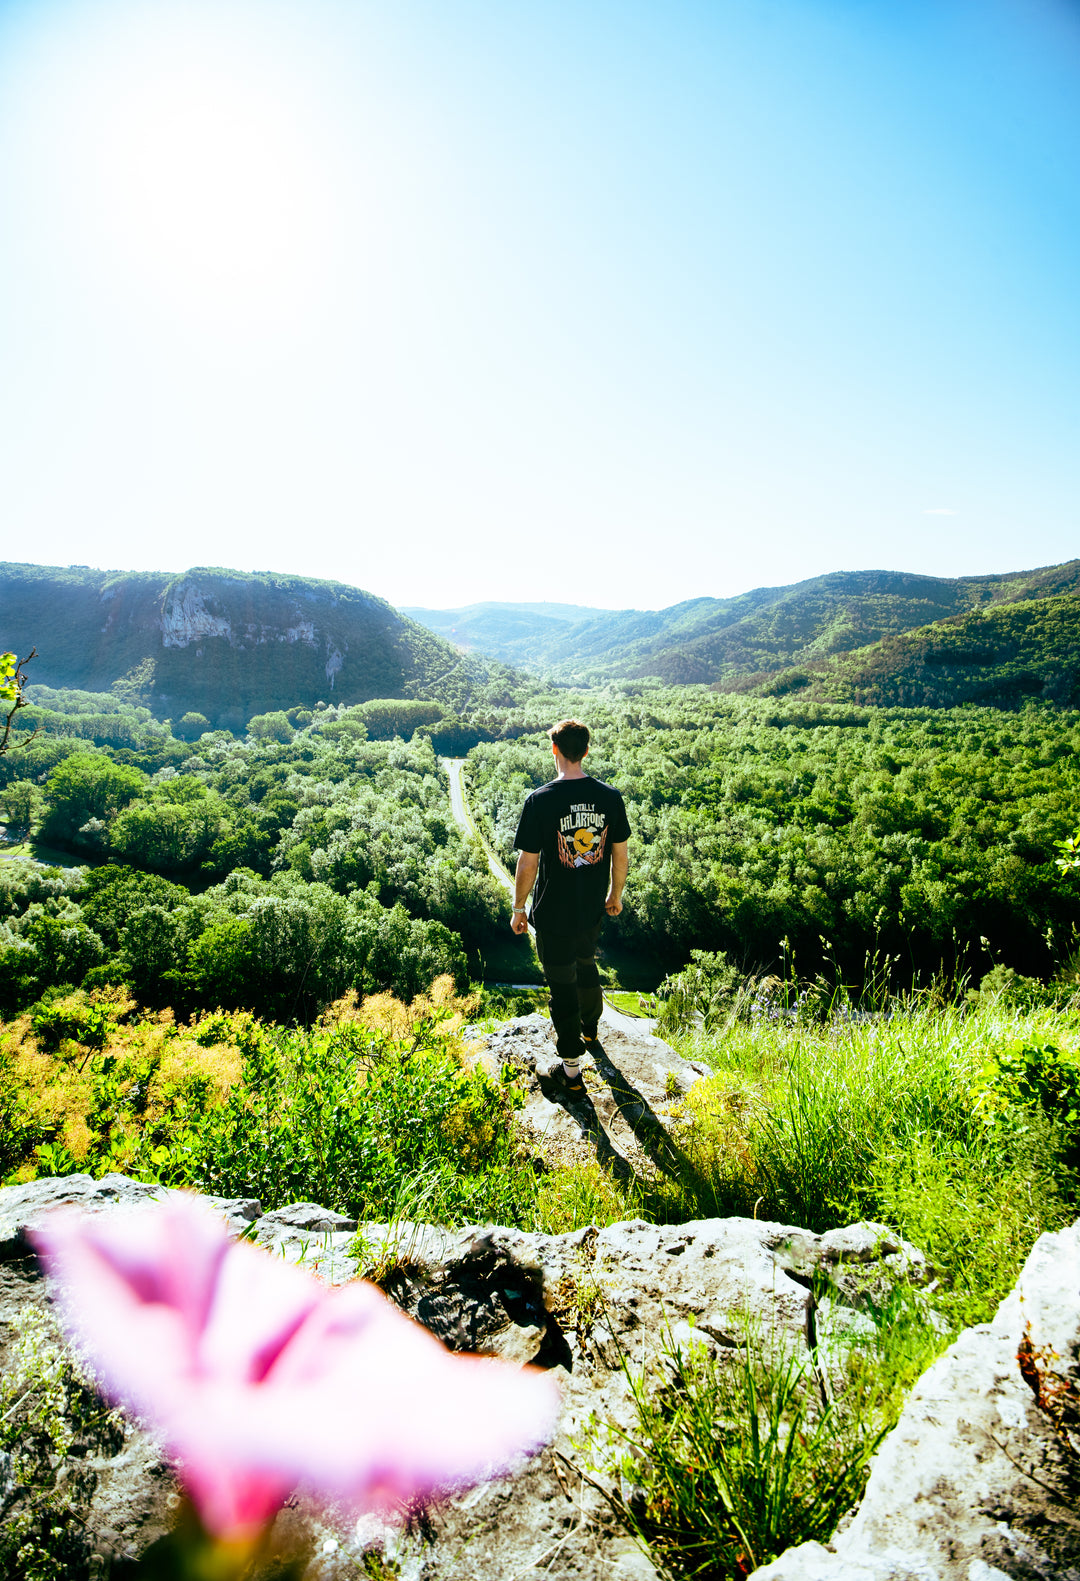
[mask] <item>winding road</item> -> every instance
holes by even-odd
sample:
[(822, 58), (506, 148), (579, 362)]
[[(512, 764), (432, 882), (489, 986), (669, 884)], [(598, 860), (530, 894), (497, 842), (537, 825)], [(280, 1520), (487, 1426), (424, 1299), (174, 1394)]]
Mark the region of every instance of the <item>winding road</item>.
[(449, 780), (451, 809), (454, 819), (469, 838), (479, 838), (485, 852), (490, 870), (498, 882), (512, 897), (514, 893), (514, 880), (501, 864), (472, 818), (465, 797), (463, 774), (465, 758), (445, 758), (440, 759), (447, 772)]

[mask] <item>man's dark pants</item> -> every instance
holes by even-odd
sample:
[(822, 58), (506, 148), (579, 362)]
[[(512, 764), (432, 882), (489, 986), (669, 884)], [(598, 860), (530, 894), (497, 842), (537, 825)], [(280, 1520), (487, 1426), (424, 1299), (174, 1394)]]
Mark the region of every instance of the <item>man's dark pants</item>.
[(558, 1053), (566, 1061), (578, 1061), (583, 1051), (582, 1031), (595, 1037), (602, 1009), (602, 992), (595, 954), (602, 923), (598, 922), (594, 927), (571, 934), (535, 931), (536, 947), (550, 991), (550, 1008)]

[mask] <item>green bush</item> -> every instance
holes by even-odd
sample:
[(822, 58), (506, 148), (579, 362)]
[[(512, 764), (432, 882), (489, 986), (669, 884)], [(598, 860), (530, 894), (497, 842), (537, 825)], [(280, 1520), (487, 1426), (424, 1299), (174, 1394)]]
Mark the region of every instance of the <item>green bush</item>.
[(89, 1048), (102, 1048), (114, 1023), (106, 1004), (89, 1002), (84, 995), (71, 995), (54, 1002), (41, 1004), (31, 1012), (31, 1025), (42, 1046), (48, 1050), (56, 1050), (66, 1040), (73, 1040)]
[(840, 1517), (858, 1501), (866, 1480), (869, 1459), (889, 1424), (879, 1401), (869, 1402), (856, 1391), (824, 1404), (813, 1358), (751, 1329), (734, 1354), (715, 1359), (702, 1344), (684, 1349), (669, 1339), (663, 1344), (660, 1368), (638, 1373), (625, 1366), (633, 1410), (632, 1426), (613, 1430), (613, 1440), (629, 1451), (615, 1461), (622, 1490), (611, 1499), (620, 1521), (643, 1542), (665, 1575), (712, 1581), (737, 1581), (797, 1543), (829, 1540)]
[(535, 1194), (534, 1174), (518, 1153), (514, 1114), (522, 1099), (518, 1087), (463, 1068), (434, 1033), (434, 1023), (421, 1024), (410, 1038), (401, 1042), (353, 1022), (333, 1028), (290, 1032), (269, 1026), (246, 1036), (242, 1078), (222, 1108), (209, 1111), (179, 1132), (169, 1119), (146, 1132), (141, 1148), (147, 1174), (171, 1184), (187, 1184), (217, 1195), (256, 1195), (268, 1209), (299, 1200), (315, 1201), (357, 1218), (384, 1219), (398, 1196), (403, 1178), (427, 1175), (426, 1216), (438, 1222), (521, 1222), (530, 1215)]
[(1034, 1042), (1016, 1039), (995, 1052), (981, 1073), (983, 1082), (977, 1095), (976, 1106), (990, 1124), (998, 1121), (1017, 1105), (1041, 1110), (1051, 1119), (1059, 1122), (1069, 1133), (1080, 1132), (1080, 1059), (1050, 1042)]
[(1039, 980), (1021, 975), (1011, 968), (999, 964), (981, 978), (978, 989), (968, 995), (974, 1003), (1000, 1001), (1009, 1006), (1024, 1009), (1029, 1009), (1053, 1001), (1055, 995)]
[(747, 996), (748, 985), (744, 974), (738, 971), (724, 953), (692, 950), (689, 965), (681, 971), (665, 978), (655, 992), (661, 1005), (657, 1026), (660, 1035), (665, 1036), (688, 1029), (698, 1022), (708, 1031), (713, 1031), (735, 1012), (741, 1000)]

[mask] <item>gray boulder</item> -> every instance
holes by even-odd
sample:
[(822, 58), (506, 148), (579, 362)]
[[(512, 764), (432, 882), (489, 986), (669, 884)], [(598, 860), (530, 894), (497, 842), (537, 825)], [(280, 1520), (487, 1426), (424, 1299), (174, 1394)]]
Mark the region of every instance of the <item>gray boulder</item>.
[(1080, 1407), (1080, 1220), (1070, 1228), (1039, 1238), (1012, 1293), (1003, 1301), (992, 1323), (966, 1330), (914, 1387), (897, 1425), (877, 1454), (862, 1503), (850, 1527), (829, 1546), (802, 1544), (754, 1573), (754, 1581), (1003, 1581), (1080, 1581), (1080, 1458), (1070, 1451), (1020, 1369), (1021, 1346), (1034, 1383), (1033, 1360), (1053, 1370), (1062, 1394), (1071, 1388), (1074, 1407)]
[[(27, 1256), (30, 1248), (24, 1232), (44, 1213), (63, 1206), (74, 1206), (88, 1212), (102, 1211), (118, 1206), (146, 1205), (161, 1199), (168, 1191), (158, 1184), (137, 1181), (115, 1172), (96, 1179), (86, 1174), (77, 1173), (62, 1177), (48, 1177), (25, 1184), (0, 1188), (0, 1263)], [(227, 1199), (209, 1196), (208, 1201), (223, 1213), (233, 1234), (239, 1235), (254, 1221), (262, 1217), (261, 1204), (254, 1198)]]
[[(648, 1581), (653, 1567), (617, 1527), (603, 1498), (575, 1469), (575, 1438), (592, 1418), (627, 1425), (633, 1417), (622, 1358), (636, 1366), (658, 1355), (666, 1334), (722, 1352), (738, 1344), (747, 1323), (781, 1333), (800, 1349), (818, 1341), (822, 1303), (809, 1288), (825, 1279), (835, 1309), (854, 1313), (869, 1282), (902, 1278), (925, 1284), (931, 1273), (920, 1253), (876, 1226), (860, 1225), (822, 1237), (789, 1226), (736, 1218), (665, 1227), (634, 1221), (554, 1237), (486, 1226), (453, 1231), (425, 1225), (360, 1225), (308, 1203), (262, 1214), (254, 1201), (217, 1202), (236, 1234), (254, 1225), (258, 1244), (336, 1284), (374, 1270), (392, 1298), (450, 1346), (551, 1369), (561, 1382), (565, 1406), (553, 1446), (504, 1477), (446, 1501), (414, 1529), (324, 1510), (301, 1498), (279, 1517), (281, 1541), (307, 1557), (307, 1581), (353, 1578), (365, 1552), (376, 1548), (401, 1575), (455, 1581), (494, 1581), (539, 1569), (549, 1577)], [(102, 1459), (87, 1520), (103, 1575), (118, 1556), (138, 1554), (169, 1525), (172, 1479), (153, 1438), (129, 1422), (117, 1453)], [(0, 1271), (0, 1348), (26, 1302), (49, 1312), (49, 1295), (28, 1250), (25, 1232), (43, 1212), (70, 1201), (100, 1212), (121, 1203), (147, 1203), (163, 1191), (118, 1177), (74, 1176), (0, 1191), (0, 1225), (6, 1252)]]
[(494, 1071), (505, 1065), (526, 1078), (526, 1097), (522, 1120), (537, 1152), (554, 1163), (586, 1162), (595, 1159), (623, 1181), (646, 1177), (653, 1167), (678, 1166), (681, 1160), (670, 1122), (670, 1109), (709, 1069), (699, 1062), (685, 1059), (649, 1030), (650, 1024), (605, 1008), (599, 1028), (599, 1047), (584, 1056), (582, 1068), (586, 1094), (581, 1101), (569, 1101), (559, 1076), (561, 1068), (549, 1019), (538, 1013), (508, 1021), (489, 1034), (473, 1036), (473, 1057)]

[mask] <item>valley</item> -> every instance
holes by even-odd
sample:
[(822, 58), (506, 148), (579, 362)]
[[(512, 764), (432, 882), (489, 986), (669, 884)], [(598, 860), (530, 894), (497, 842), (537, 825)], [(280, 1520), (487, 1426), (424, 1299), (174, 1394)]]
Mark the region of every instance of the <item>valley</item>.
[[(365, 1250), (364, 1226), (502, 1224), (502, 1234), (620, 1236), (631, 1222), (828, 1237), (864, 1220), (917, 1246), (935, 1268), (932, 1308), (901, 1284), (860, 1313), (862, 1341), (843, 1364), (842, 1401), (805, 1476), (847, 1505), (861, 1493), (871, 1446), (896, 1422), (915, 1382), (956, 1335), (991, 1318), (1039, 1236), (1070, 1223), (1080, 1202), (1080, 873), (1058, 862), (1077, 826), (1076, 566), (943, 586), (931, 579), (838, 579), (638, 616), (528, 605), (468, 615), (469, 652), (354, 588), (215, 572), (154, 579), (16, 568), (9, 632), (38, 648), (0, 780), (0, 1178), (14, 1190), (105, 1176), (259, 1200), (261, 1215), (302, 1202), (359, 1223), (356, 1267), (401, 1295), (398, 1263)], [(585, 768), (624, 791), (632, 832), (624, 912), (605, 926), (601, 967), (607, 993), (655, 1016), (659, 1034), (628, 1059), (636, 1026), (608, 1013), (577, 1111), (559, 1086), (532, 945), (508, 930), (514, 829), (524, 797), (552, 773), (547, 726), (568, 714), (587, 719), (594, 737)], [(606, 1272), (583, 1264), (558, 1319), (587, 1348)], [(619, 1517), (677, 1575), (703, 1517), (698, 1500), (673, 1538)], [(792, 1506), (763, 1554), (819, 1530)], [(748, 1388), (773, 1399), (778, 1377), (748, 1342)], [(577, 631), (588, 675), (571, 681), (566, 644)], [(672, 1477), (687, 1478), (686, 1452), (672, 1441)], [(707, 679), (663, 679), (694, 659)]]

